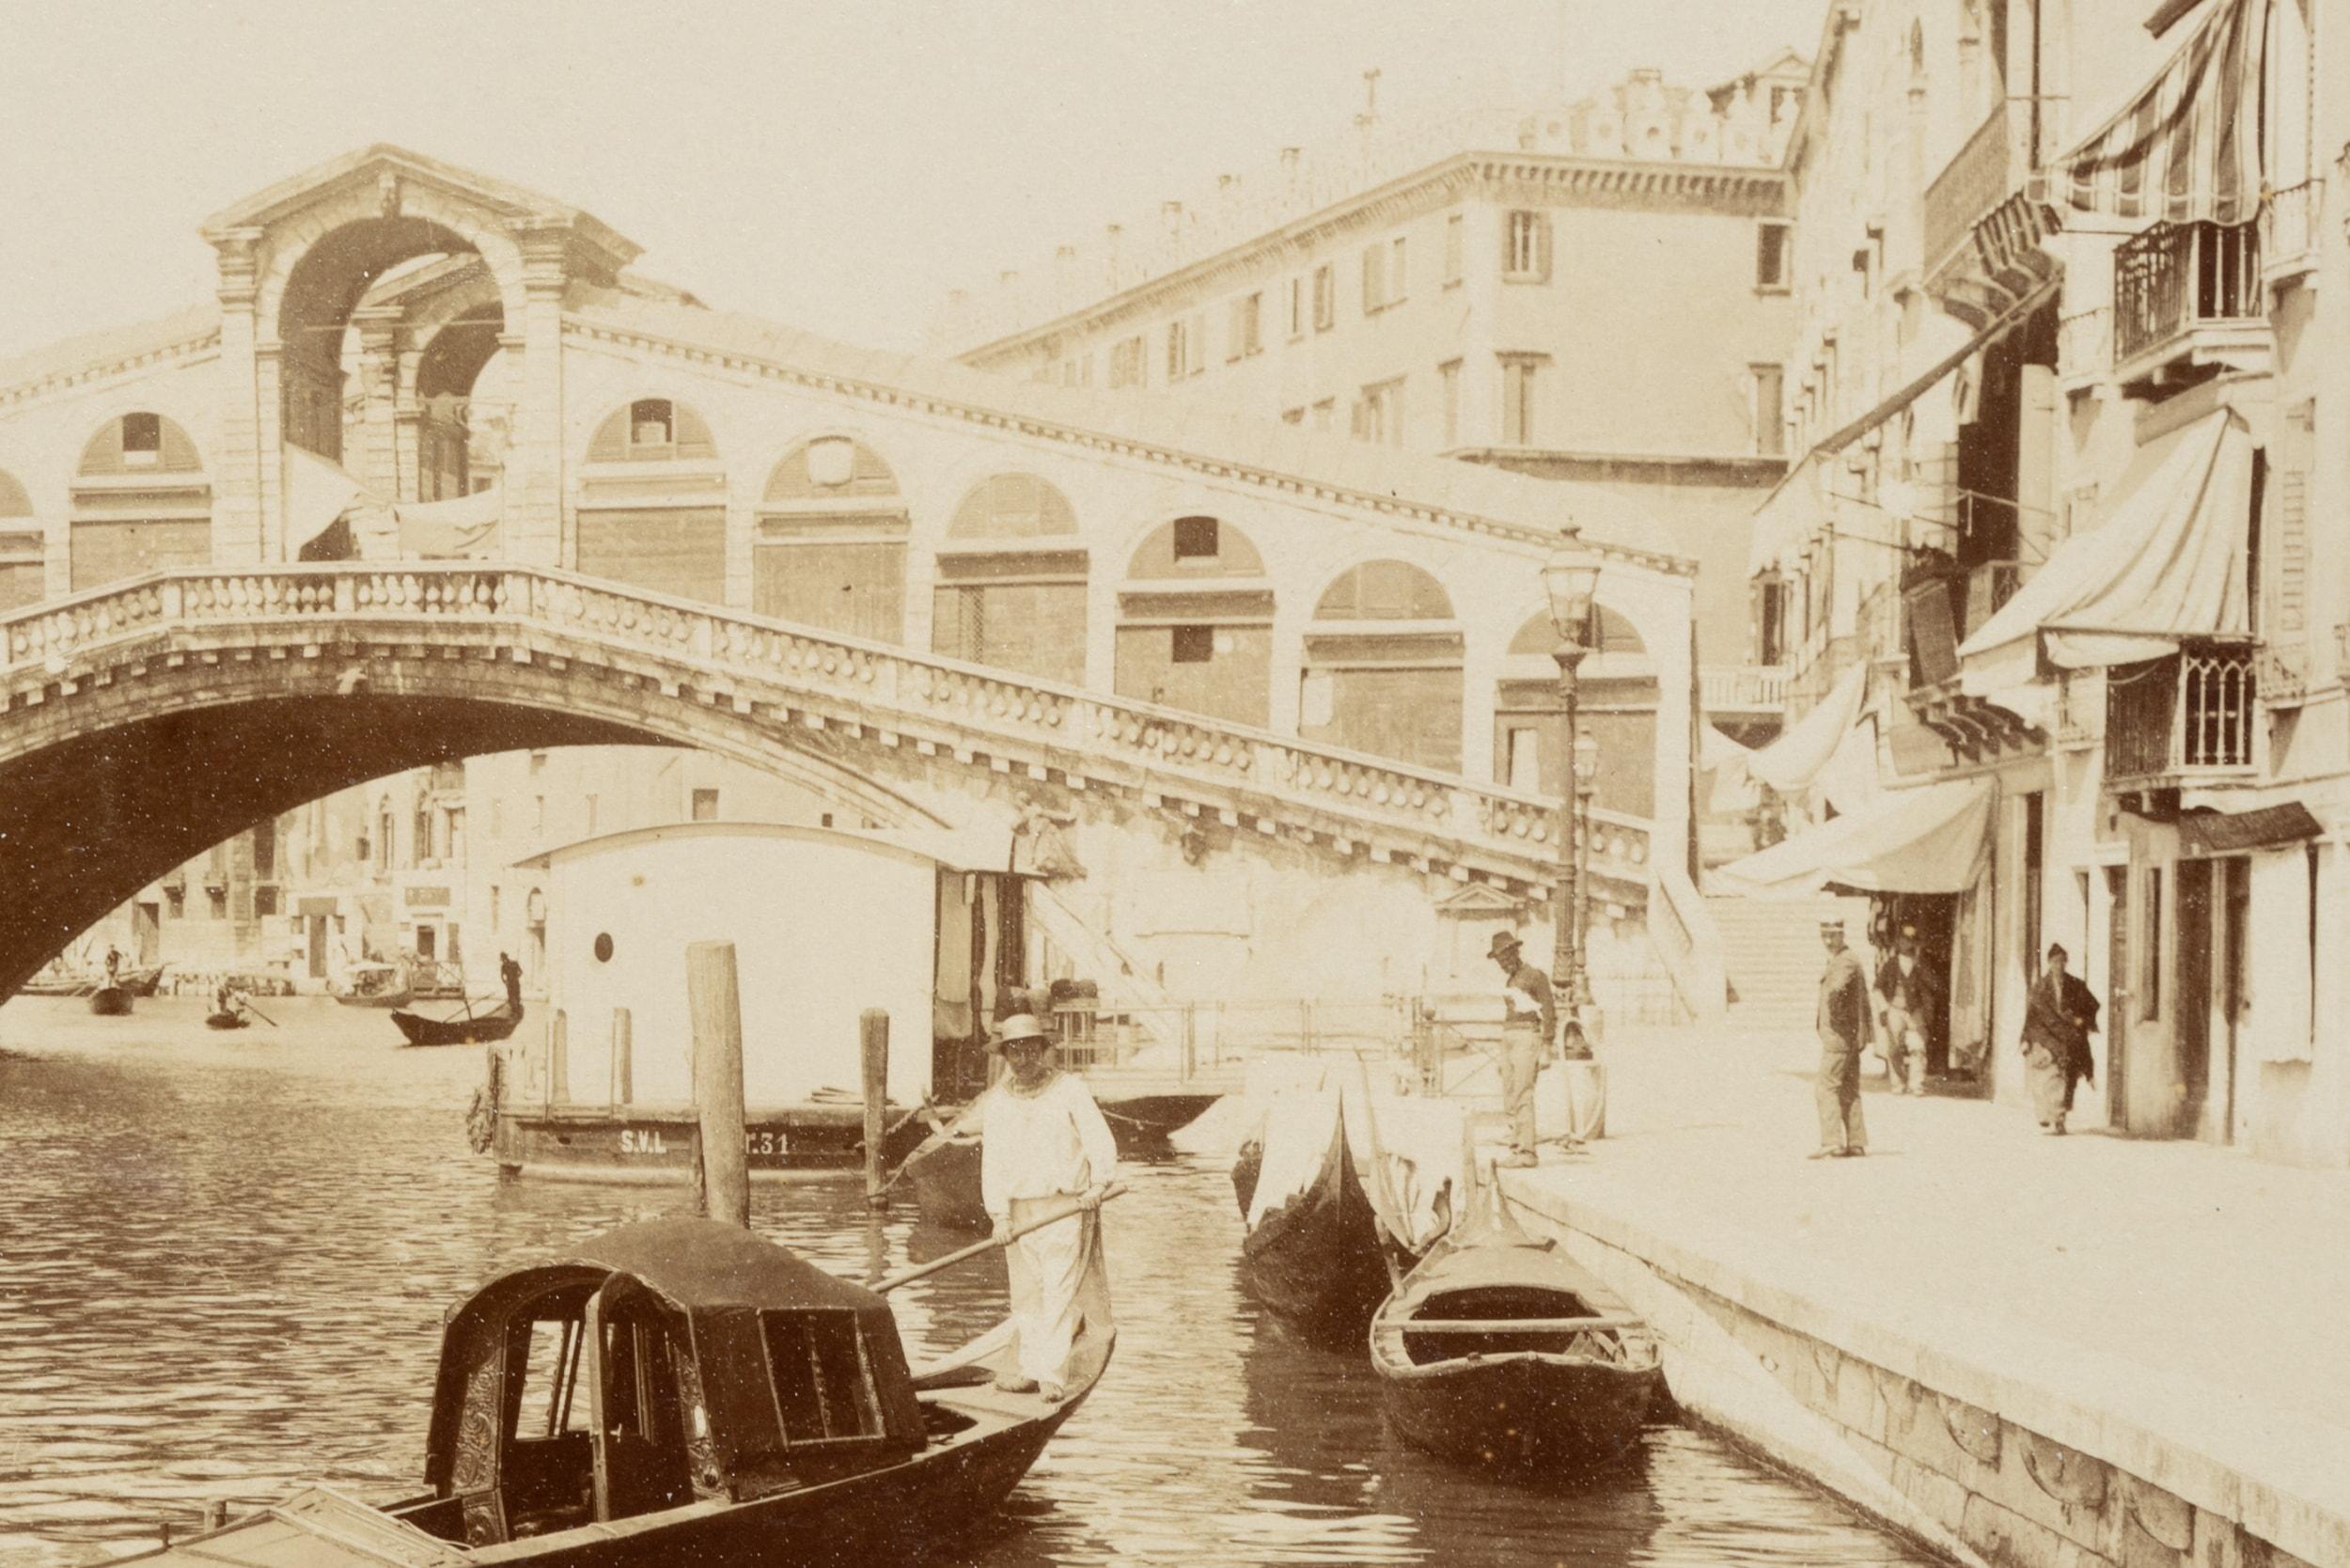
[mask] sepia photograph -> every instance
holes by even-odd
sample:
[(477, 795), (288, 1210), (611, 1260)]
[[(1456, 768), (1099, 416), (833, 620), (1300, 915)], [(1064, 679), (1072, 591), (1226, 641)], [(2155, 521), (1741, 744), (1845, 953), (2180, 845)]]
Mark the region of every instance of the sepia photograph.
[(2350, 1568), (2350, 19), (2307, 0), (395, 0), (0, 1), (0, 1568)]

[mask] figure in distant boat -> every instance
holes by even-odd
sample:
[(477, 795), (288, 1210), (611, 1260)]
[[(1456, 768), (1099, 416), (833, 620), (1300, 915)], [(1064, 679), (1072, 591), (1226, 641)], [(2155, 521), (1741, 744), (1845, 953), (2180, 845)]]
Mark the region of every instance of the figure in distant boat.
[(1817, 1027), (1823, 1052), (1815, 1091), (1821, 1143), (1810, 1158), (1858, 1156), (1865, 1153), (1867, 1137), (1860, 1100), (1859, 1058), (1872, 1024), (1868, 985), (1856, 956), (1847, 948), (1842, 920), (1823, 920), (1820, 930), (1828, 957), (1820, 984)]
[(499, 973), (504, 989), (509, 1011), (517, 1013), (521, 1011), (521, 983), (523, 973), (522, 966), (508, 952), (500, 951)]
[(118, 984), (122, 955), (118, 949), (110, 947), (105, 956), (104, 964), (107, 987), (111, 988)]
[(2063, 1136), (2078, 1081), (2086, 1077), (2093, 1082), (2094, 1062), (2087, 1036), (2096, 1029), (2100, 1004), (2086, 984), (2067, 972), (2068, 955), (2061, 944), (2050, 944), (2044, 971), (2029, 990), (2021, 1043), (2036, 1117), (2041, 1128), (2054, 1136)]
[(1557, 1034), (1557, 1015), (1550, 978), (1522, 959), (1520, 939), (1505, 931), (1493, 937), (1488, 955), (1505, 974), (1502, 1074), (1505, 1108), (1510, 1123), (1513, 1153), (1501, 1163), (1511, 1168), (1530, 1168), (1538, 1165), (1535, 1092), (1541, 1068)]
[(1031, 1013), (1007, 1016), (990, 1048), (1003, 1055), (1007, 1070), (985, 1096), (982, 1110), (981, 1187), (985, 1209), (996, 1236), (1076, 1200), (1082, 1211), (1010, 1242), (1006, 1249), (1016, 1345), (1016, 1366), (996, 1377), (997, 1387), (1015, 1392), (1041, 1391), (1047, 1400), (1059, 1400), (1069, 1386), (1071, 1352), (1081, 1325), (1106, 1331), (1110, 1326), (1108, 1289), (1099, 1230), (1098, 1206), (1116, 1171), (1114, 1136), (1081, 1077), (1057, 1069), (1046, 1031)]

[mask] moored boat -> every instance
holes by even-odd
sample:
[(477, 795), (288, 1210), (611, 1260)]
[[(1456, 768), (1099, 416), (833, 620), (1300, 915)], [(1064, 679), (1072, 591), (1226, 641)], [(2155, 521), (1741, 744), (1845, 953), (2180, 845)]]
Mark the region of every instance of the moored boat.
[(1401, 1435), (1418, 1446), (1460, 1461), (1543, 1473), (1606, 1464), (1633, 1447), (1664, 1381), (1653, 1336), (1594, 1277), (1557, 1252), (1554, 1241), (1531, 1238), (1510, 1215), (1497, 1184), (1490, 1183), (1461, 1223), (1439, 1242), (1379, 1309), (1368, 1333), (1386, 1415)]
[(89, 993), (87, 998), (89, 1011), (94, 1014), (102, 1016), (125, 1016), (133, 1013), (134, 992), (120, 984), (101, 985)]
[(481, 1012), (467, 1011), (455, 1018), (433, 1019), (403, 1011), (393, 1011), (390, 1018), (410, 1046), (429, 1046), (499, 1043), (509, 1038), (521, 1022), (525, 1010), (519, 1002), (509, 1002)]
[(330, 993), (338, 1003), (346, 1006), (396, 1009), (407, 1007), (414, 996), (404, 968), (386, 963), (368, 962), (349, 965), (347, 983), (340, 988), (330, 986)]
[(927, 1222), (964, 1231), (984, 1231), (990, 1228), (981, 1189), (981, 1144), (979, 1136), (949, 1125), (925, 1138), (906, 1158), (894, 1179), (911, 1188), (919, 1215)]
[(216, 1030), (235, 1030), (249, 1027), (251, 1020), (243, 1011), (232, 1009), (216, 1011), (208, 1014), (205, 1020), (206, 1027)]
[[(483, 1138), (476, 1146), (509, 1172), (563, 1179), (615, 1181), (674, 1181), (689, 1176), (697, 1160), (698, 1117), (690, 1105), (543, 1104), (509, 1098), (491, 1106), (485, 1090)], [(807, 1102), (790, 1105), (749, 1105), (744, 1114), (746, 1164), (753, 1178), (793, 1177), (856, 1169), (862, 1163), (864, 1112), (855, 1103)], [(926, 1135), (921, 1123), (893, 1105), (884, 1146), (885, 1159), (893, 1163), (907, 1156)]]
[(133, 1560), (184, 1564), (300, 1562), (321, 1568), (401, 1563), (429, 1568), (487, 1560), (553, 1565), (693, 1563), (697, 1568), (888, 1557), (968, 1533), (988, 1518), (1100, 1378), (1115, 1337), (1089, 1329), (1080, 1337), (1062, 1400), (994, 1388), (993, 1373), (1009, 1366), (1010, 1338), (999, 1330), (925, 1372), (910, 1369), (887, 1303), (738, 1228), (706, 1220), (670, 1218), (625, 1227), (591, 1241), (571, 1257), (503, 1274), (459, 1306), (446, 1321), (428, 1435), (424, 1495), (377, 1510), (321, 1489)]

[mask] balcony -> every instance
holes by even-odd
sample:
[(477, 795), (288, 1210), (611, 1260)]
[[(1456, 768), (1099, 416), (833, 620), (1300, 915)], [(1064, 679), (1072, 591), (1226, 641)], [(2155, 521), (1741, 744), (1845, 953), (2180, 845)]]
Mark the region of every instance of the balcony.
[(1700, 669), (1700, 699), (1708, 715), (1734, 716), (1747, 714), (1778, 717), (1784, 709), (1789, 690), (1789, 674), (1784, 666), (1705, 666)]
[(2303, 276), (2317, 269), (2326, 184), (2324, 179), (2314, 178), (2272, 193), (2264, 209), (2261, 241), (2264, 281), (2273, 287)]
[(2068, 391), (2083, 390), (2101, 383), (2113, 366), (2113, 310), (2102, 306), (2060, 317), (2058, 326), (2058, 376), (2060, 386)]
[(2131, 396), (2164, 395), (2224, 368), (2257, 370), (2268, 366), (2271, 336), (2264, 317), (2258, 225), (2186, 224), (2158, 224), (2118, 246), (2114, 254), (2114, 347), (2117, 378)]
[(2016, 560), (1994, 560), (1981, 563), (1969, 569), (1966, 580), (1961, 640), (1972, 636), (2013, 597), (2024, 580), (2023, 564)]
[(2011, 116), (2003, 102), (1975, 132), (1930, 184), (1923, 196), (1922, 237), (1928, 274), (1939, 272), (1972, 237), (1974, 227), (2018, 188), (2027, 167), (2023, 139), (2029, 130), (2024, 117)]
[(2253, 767), (2257, 684), (2254, 651), (2249, 646), (2191, 646), (2172, 657), (2115, 668), (2107, 675), (2106, 709), (2106, 773), (2108, 785), (2141, 789), (2240, 781)]

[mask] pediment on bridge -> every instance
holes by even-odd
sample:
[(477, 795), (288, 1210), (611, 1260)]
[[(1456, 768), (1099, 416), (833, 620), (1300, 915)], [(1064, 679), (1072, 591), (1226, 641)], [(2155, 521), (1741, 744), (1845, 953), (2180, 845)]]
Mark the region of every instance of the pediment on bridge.
[(201, 227), (207, 241), (218, 245), (242, 231), (278, 229), (321, 208), (341, 212), (355, 194), (368, 195), (384, 216), (399, 216), (414, 190), (427, 190), (441, 200), (475, 211), (487, 222), (513, 233), (547, 228), (566, 231), (573, 247), (584, 248), (603, 263), (601, 271), (617, 272), (642, 252), (639, 246), (580, 208), (509, 181), (473, 171), (390, 144), (381, 143), (337, 157), (274, 184), (212, 214)]

